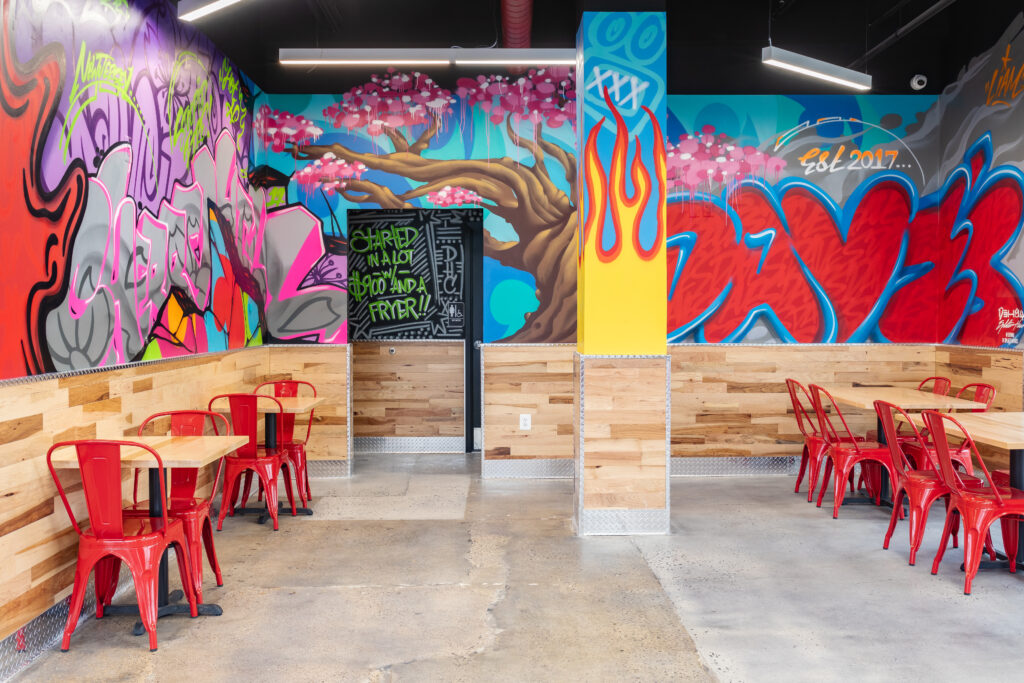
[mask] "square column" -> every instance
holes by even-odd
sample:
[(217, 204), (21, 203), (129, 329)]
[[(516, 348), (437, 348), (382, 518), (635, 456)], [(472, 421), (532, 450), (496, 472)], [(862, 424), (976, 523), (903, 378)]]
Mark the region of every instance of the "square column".
[(577, 38), (577, 110), (579, 199), (577, 352), (574, 363), (575, 528), (579, 534), (669, 533), (669, 365), (667, 353), (666, 162), (662, 123), (666, 117), (666, 33), (664, 12), (584, 12)]

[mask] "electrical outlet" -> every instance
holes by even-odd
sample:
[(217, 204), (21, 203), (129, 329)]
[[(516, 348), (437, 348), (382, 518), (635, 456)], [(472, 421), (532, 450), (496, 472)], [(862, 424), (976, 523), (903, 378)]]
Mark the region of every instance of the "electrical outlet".
[(531, 414), (520, 414), (519, 427), (522, 430), (530, 430), (532, 426), (532, 418)]

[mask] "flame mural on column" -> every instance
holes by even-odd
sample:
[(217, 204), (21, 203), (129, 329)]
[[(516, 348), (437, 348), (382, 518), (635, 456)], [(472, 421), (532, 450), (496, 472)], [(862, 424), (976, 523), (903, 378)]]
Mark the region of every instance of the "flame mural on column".
[(582, 231), (578, 256), (579, 282), (578, 338), (580, 353), (627, 355), (665, 354), (665, 349), (666, 233), (667, 167), (665, 146), (658, 112), (664, 115), (664, 53), (651, 42), (651, 36), (664, 28), (659, 17), (644, 13), (600, 13), (586, 18), (580, 34), (587, 36), (580, 73), (587, 75), (580, 131), (586, 135), (580, 160)]

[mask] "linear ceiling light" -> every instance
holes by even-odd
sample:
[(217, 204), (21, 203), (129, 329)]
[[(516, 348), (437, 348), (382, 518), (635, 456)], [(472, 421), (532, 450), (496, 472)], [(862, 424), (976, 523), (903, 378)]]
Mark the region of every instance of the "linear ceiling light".
[(872, 79), (870, 75), (772, 46), (762, 48), (762, 63), (781, 68), (807, 76), (820, 79), (857, 90), (866, 91), (871, 89)]
[(312, 49), (279, 48), (279, 62), (283, 65), (306, 65), (353, 66), (380, 65), (532, 65), (576, 64), (576, 49), (433, 48), (365, 49), (346, 49), (336, 48)]
[(178, 18), (183, 21), (193, 21), (238, 3), (243, 0), (180, 0), (178, 7)]

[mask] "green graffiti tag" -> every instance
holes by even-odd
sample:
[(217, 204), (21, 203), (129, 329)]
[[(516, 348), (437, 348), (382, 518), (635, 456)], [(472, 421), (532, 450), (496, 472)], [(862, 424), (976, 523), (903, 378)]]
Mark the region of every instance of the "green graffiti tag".
[[(178, 148), (182, 155), (184, 163), (188, 164), (194, 155), (210, 137), (207, 126), (213, 106), (213, 94), (211, 84), (204, 66), (197, 54), (187, 51), (182, 51), (177, 56), (171, 70), (167, 98), (167, 122), (171, 129), (170, 137), (172, 145)], [(189, 76), (191, 63), (196, 65), (195, 85), (191, 88), (181, 85), (181, 79)], [(183, 93), (191, 91), (191, 99), (185, 101), (175, 109), (175, 95), (179, 90), (179, 86)]]
[(353, 229), (348, 247), (355, 253), (365, 254), (368, 273), (352, 268), (349, 275), (349, 294), (357, 304), (369, 296), (368, 309), (372, 322), (412, 320), (419, 320), (425, 316), (431, 299), (424, 277), (410, 271), (413, 258), (413, 244), (419, 233), (414, 226), (393, 226), (371, 231)]
[(226, 98), (225, 111), (225, 117), (229, 123), (237, 125), (239, 129), (237, 139), (240, 148), (242, 144), (243, 138), (245, 132), (246, 110), (241, 84), (227, 58), (225, 57), (222, 62), (219, 74), (219, 84)]
[(83, 41), (76, 67), (74, 80), (69, 95), (68, 113), (63, 127), (60, 145), (65, 160), (67, 160), (70, 136), (84, 110), (103, 94), (113, 95), (128, 105), (136, 113), (145, 128), (145, 121), (134, 94), (131, 89), (133, 77), (133, 67), (120, 67), (111, 55), (101, 52), (88, 52)]
[(266, 205), (268, 209), (283, 206), (286, 204), (286, 188), (282, 187), (270, 187), (266, 199)]
[(116, 20), (123, 24), (130, 16), (131, 12), (128, 0), (100, 0), (100, 6), (113, 14)]

